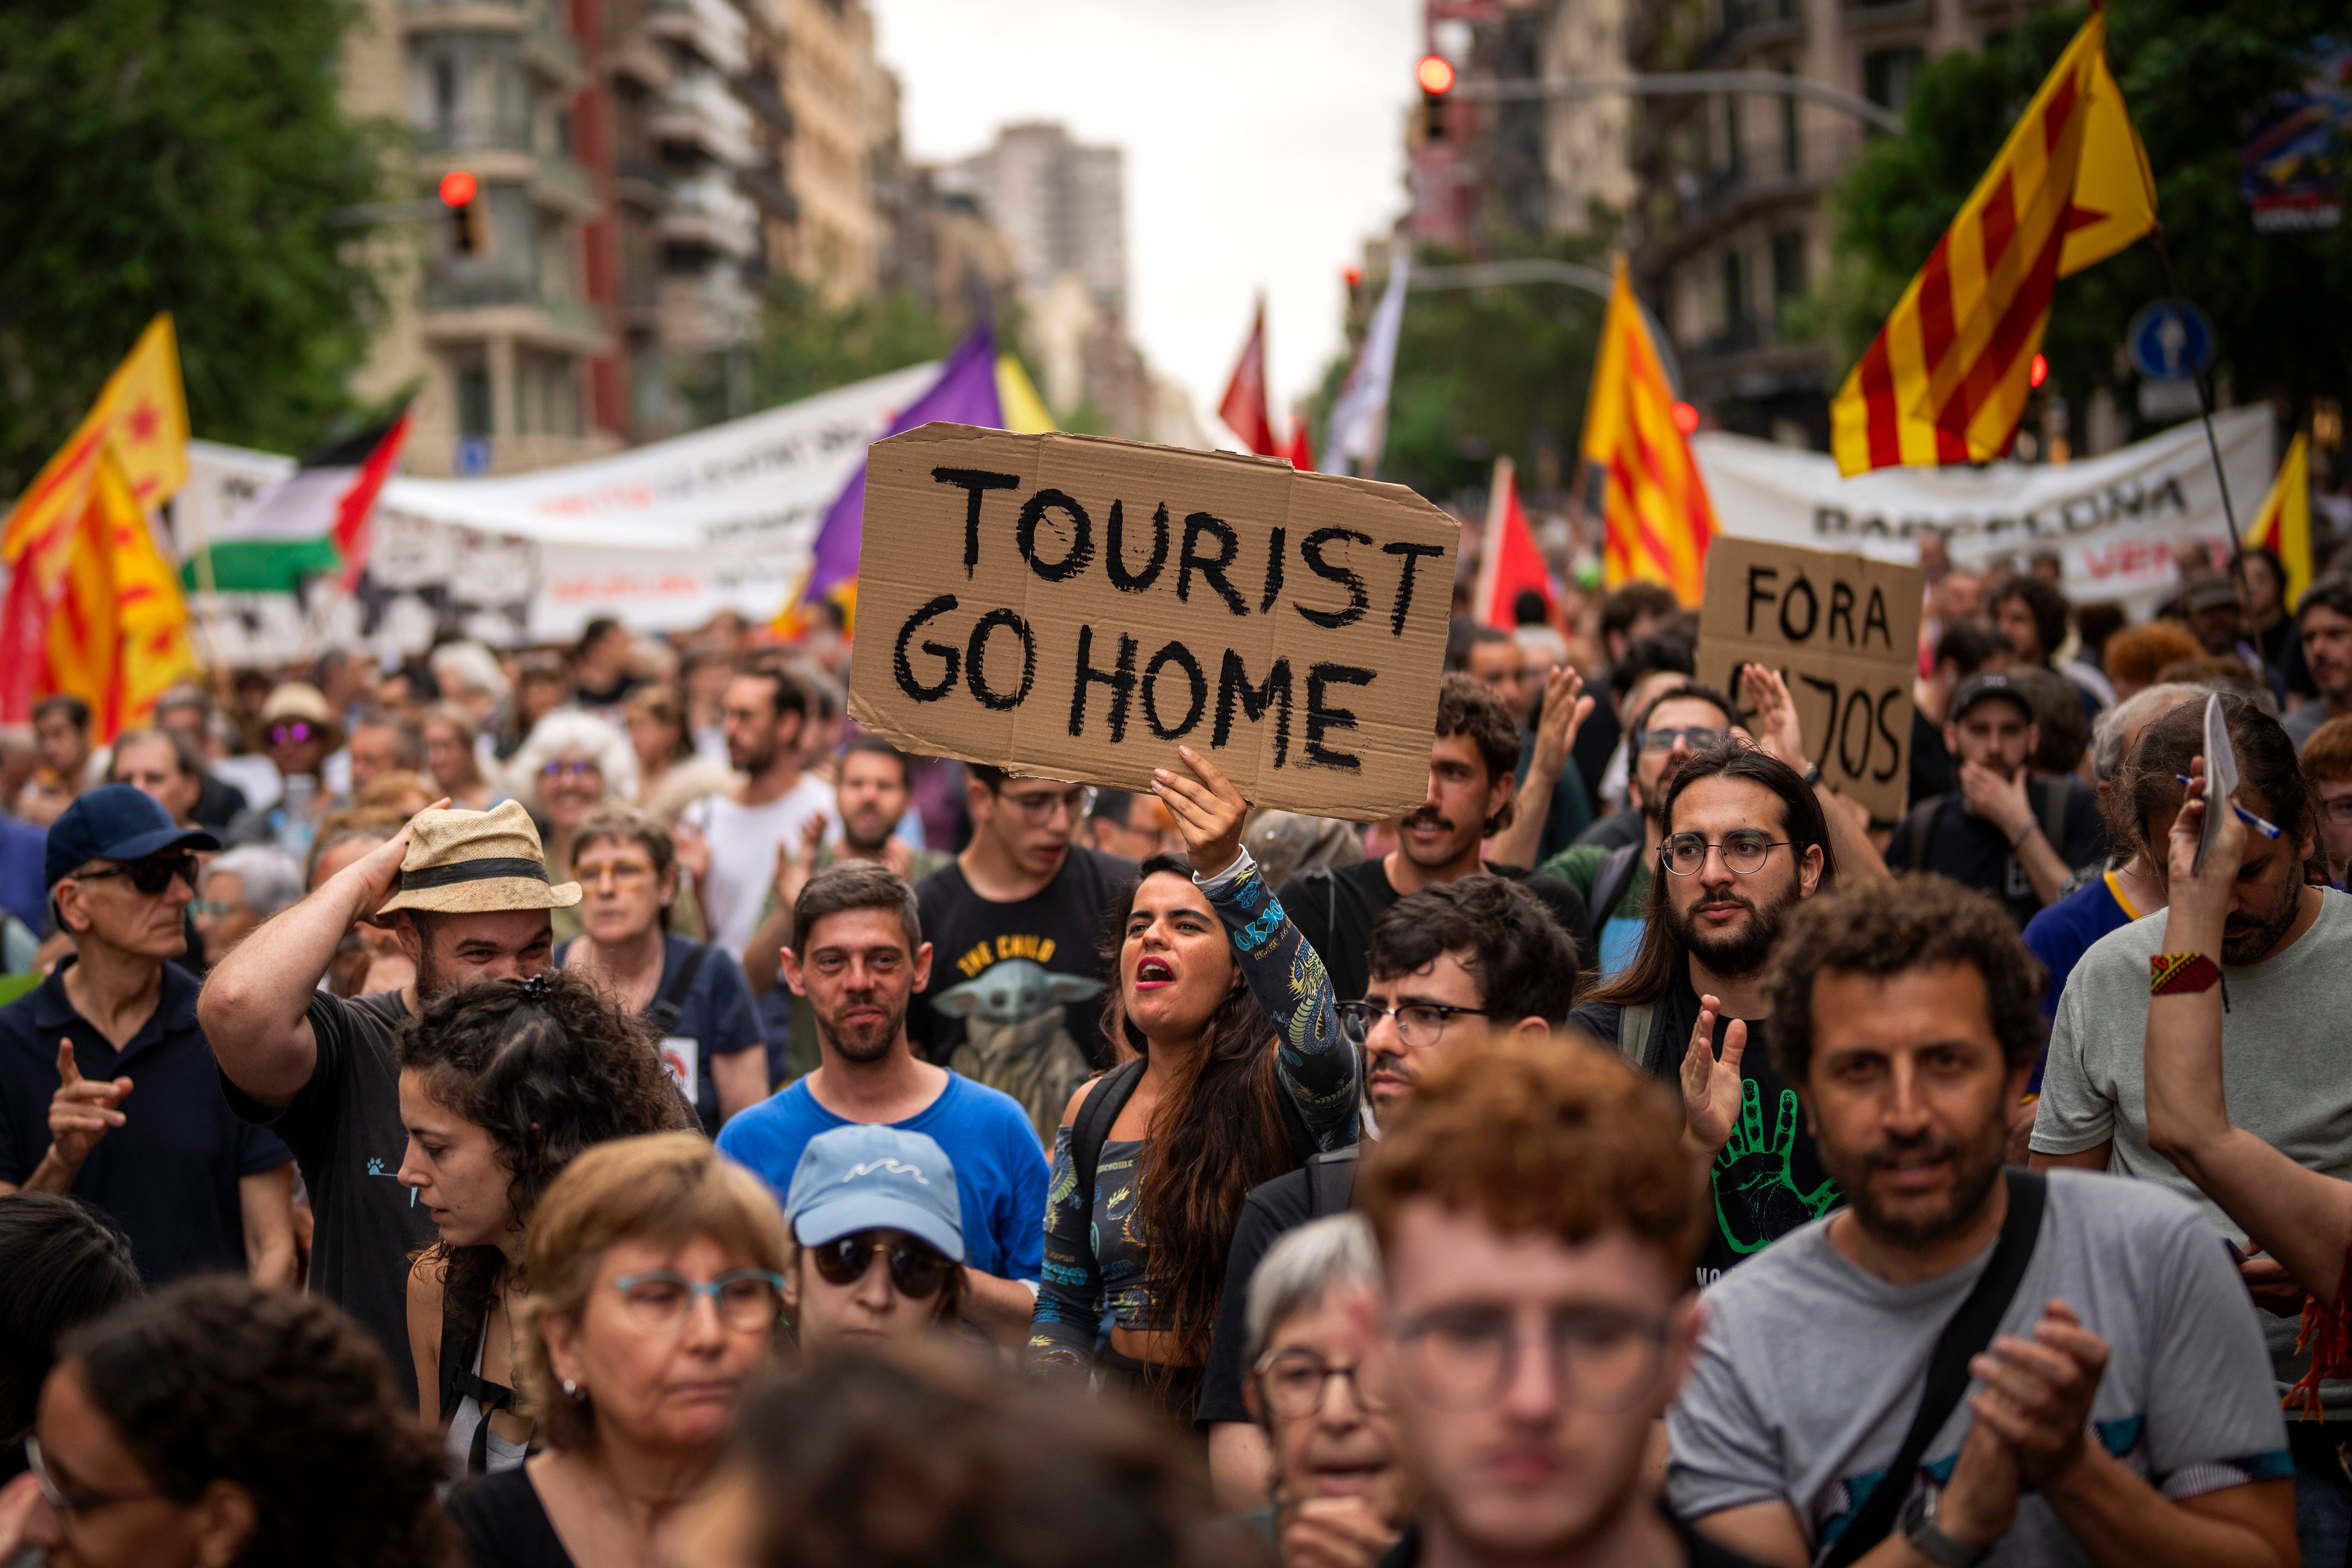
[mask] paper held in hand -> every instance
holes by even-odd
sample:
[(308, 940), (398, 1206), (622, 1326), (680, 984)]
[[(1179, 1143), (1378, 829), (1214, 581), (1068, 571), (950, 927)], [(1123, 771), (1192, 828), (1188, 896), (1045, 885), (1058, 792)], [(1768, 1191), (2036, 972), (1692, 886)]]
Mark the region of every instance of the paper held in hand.
[(1030, 434), (932, 423), (869, 447), (849, 715), (908, 751), (992, 764), (1019, 774), (1141, 790), (1184, 743), (1213, 760), (1253, 803), (1362, 821), (1409, 811), (1423, 800), (1460, 525), (1403, 486), (1295, 471), (1285, 462), (1059, 434)]
[(1804, 747), (1833, 789), (1860, 800), (1883, 822), (1900, 819), (1907, 803), (1913, 697), (1924, 577), (1918, 568), (1869, 560), (1863, 556), (1719, 537), (1708, 550), (1697, 664), (1698, 677), (1745, 705), (1738, 673), (1747, 664), (1761, 664), (1783, 674), (1801, 723)]
[(2201, 874), (2208, 856), (2218, 841), (2224, 817), (2230, 810), (2240, 784), (2240, 774), (2219, 693), (2210, 695), (2204, 713), (2206, 807), (2191, 873)]

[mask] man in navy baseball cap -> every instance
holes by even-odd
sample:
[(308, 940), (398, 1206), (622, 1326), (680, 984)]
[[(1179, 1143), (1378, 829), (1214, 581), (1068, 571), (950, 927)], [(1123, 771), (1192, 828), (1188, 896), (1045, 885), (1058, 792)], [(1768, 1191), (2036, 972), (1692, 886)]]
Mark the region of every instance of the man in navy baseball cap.
[(186, 953), (185, 913), (199, 873), (194, 851), (219, 847), (212, 833), (176, 825), (162, 804), (130, 785), (109, 785), (83, 792), (49, 828), (44, 873), (58, 927), (75, 946), (40, 987), (0, 1011), (0, 1195), (22, 1188), (73, 1193), (106, 1210), (128, 1235), (141, 1272), (152, 1284), (204, 1270), (236, 1269), (268, 1285), (290, 1286), (295, 1279), (290, 1154), (274, 1135), (238, 1121), (222, 1093), (215, 1060), (195, 1020), (197, 979), (173, 961)]

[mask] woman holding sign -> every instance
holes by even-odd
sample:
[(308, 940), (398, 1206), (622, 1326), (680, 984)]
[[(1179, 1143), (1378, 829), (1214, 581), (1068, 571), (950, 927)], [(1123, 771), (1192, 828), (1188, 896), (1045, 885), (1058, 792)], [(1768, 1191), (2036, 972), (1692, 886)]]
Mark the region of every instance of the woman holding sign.
[[(1029, 1339), (1032, 1366), (1081, 1374), (1097, 1365), (1188, 1427), (1213, 1327), (1234, 1228), (1248, 1191), (1315, 1154), (1354, 1139), (1360, 1067), (1339, 1024), (1320, 959), (1283, 914), (1240, 841), (1247, 804), (1217, 768), (1190, 747), (1179, 747), (1185, 772), (1160, 770), (1153, 787), (1183, 833), (1189, 855), (1156, 854), (1144, 862), (1108, 934), (1118, 988), (1107, 1021), (1111, 1034), (1142, 1054), (1078, 1089), (1061, 1117), (1046, 1215), (1045, 1275)], [(1108, 1312), (1113, 1324), (1107, 1351), (1095, 1353), (1097, 1325)]]

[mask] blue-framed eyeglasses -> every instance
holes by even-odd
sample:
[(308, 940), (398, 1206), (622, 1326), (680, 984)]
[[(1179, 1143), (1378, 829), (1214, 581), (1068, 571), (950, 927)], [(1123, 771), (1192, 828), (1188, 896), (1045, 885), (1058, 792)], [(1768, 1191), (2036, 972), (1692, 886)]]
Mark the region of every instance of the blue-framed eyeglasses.
[(759, 1270), (733, 1270), (708, 1281), (697, 1281), (673, 1270), (656, 1270), (619, 1276), (612, 1283), (622, 1295), (629, 1318), (641, 1329), (649, 1333), (676, 1332), (688, 1320), (698, 1298), (709, 1298), (723, 1324), (736, 1330), (756, 1330), (771, 1326), (782, 1313), (783, 1280), (779, 1273)]

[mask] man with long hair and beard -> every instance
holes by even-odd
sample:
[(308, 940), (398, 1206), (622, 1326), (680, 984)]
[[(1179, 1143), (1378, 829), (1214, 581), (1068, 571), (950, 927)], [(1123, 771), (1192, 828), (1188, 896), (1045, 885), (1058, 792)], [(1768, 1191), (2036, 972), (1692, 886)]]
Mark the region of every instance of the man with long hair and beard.
[(2003, 1169), (2008, 1115), (2036, 1058), (2039, 972), (2003, 911), (1980, 893), (1931, 874), (1844, 888), (1793, 912), (1769, 974), (1775, 1055), (1849, 1207), (1786, 1238), (1708, 1291), (1696, 1365), (1669, 1416), (1668, 1507), (1702, 1536), (1763, 1563), (1889, 1568), (2089, 1563), (2151, 1568), (2280, 1568), (2297, 1561), (2292, 1465), (2259, 1334), (2228, 1260), (2192, 1204), (2152, 1183)]
[(1793, 768), (1741, 739), (1726, 739), (1691, 755), (1676, 768), (1663, 802), (1656, 871), (1643, 940), (1632, 959), (1571, 1019), (1647, 1072), (1682, 1087), (1692, 1140), (1713, 1160), (1714, 1218), (1699, 1264), (1701, 1284), (1832, 1207), (1838, 1194), (1801, 1123), (1793, 1089), (1775, 1071), (1760, 1037), (1772, 1013), (1763, 973), (1791, 909), (1834, 882), (1838, 867), (1827, 821), (1814, 791)]

